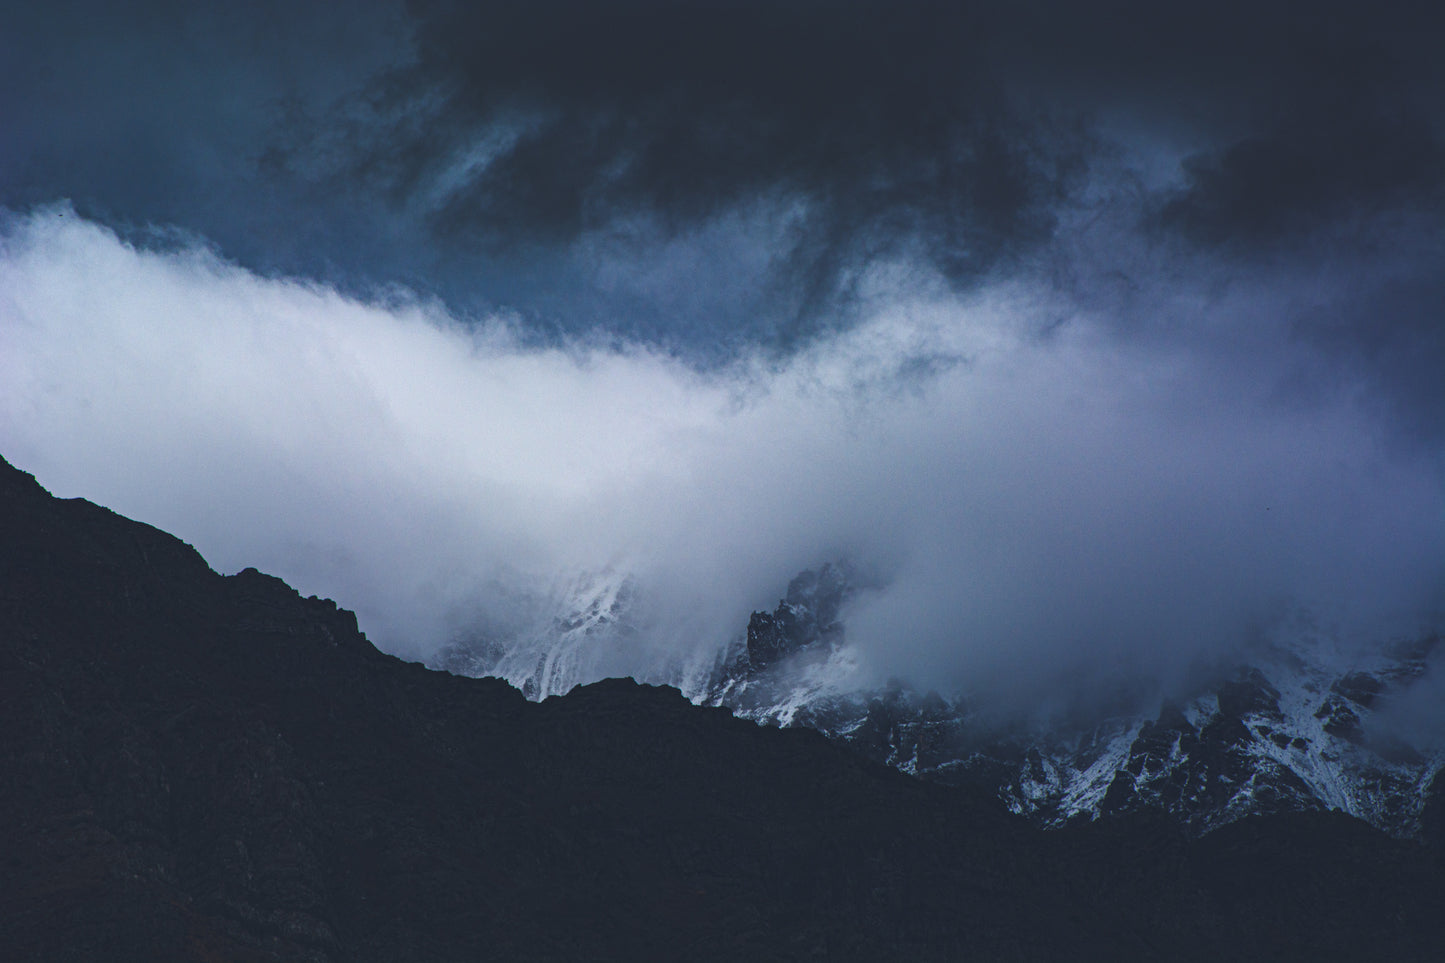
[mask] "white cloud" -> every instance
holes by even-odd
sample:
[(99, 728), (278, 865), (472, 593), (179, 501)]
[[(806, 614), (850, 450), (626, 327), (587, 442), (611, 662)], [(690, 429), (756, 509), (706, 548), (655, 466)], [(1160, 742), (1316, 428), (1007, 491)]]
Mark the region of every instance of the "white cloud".
[[(1285, 363), (1266, 351), (1247, 363), (1182, 340), (1128, 345), (1081, 313), (1047, 338), (1034, 333), (1069, 307), (1014, 286), (964, 300), (878, 288), (871, 320), (778, 363), (750, 357), (704, 373), (647, 348), (523, 348), (502, 321), (466, 325), (432, 303), (359, 303), (318, 285), (259, 277), (199, 249), (139, 251), (61, 207), (10, 221), (0, 253), (0, 452), (60, 495), (81, 495), (185, 537), (223, 572), (254, 565), (357, 610), (377, 644), (413, 658), (433, 651), (470, 618), (505, 624), (519, 604), (591, 573), (629, 574), (645, 602), (645, 635), (579, 669), (667, 676), (678, 658), (706, 659), (740, 632), (751, 609), (771, 606), (793, 573), (843, 554), (887, 577), (852, 613), (849, 632), (873, 672), (1013, 685), (1054, 676), (1061, 666), (1100, 660), (1164, 671), (1186, 658), (1234, 644), (1285, 606), (1301, 603), (1369, 636), (1396, 619), (1421, 617), (1445, 595), (1445, 498), (1438, 464), (1381, 447), (1377, 426), (1344, 393), (1308, 404), (1279, 404), (1273, 389)], [(1249, 312), (1219, 300), (1195, 310)]]

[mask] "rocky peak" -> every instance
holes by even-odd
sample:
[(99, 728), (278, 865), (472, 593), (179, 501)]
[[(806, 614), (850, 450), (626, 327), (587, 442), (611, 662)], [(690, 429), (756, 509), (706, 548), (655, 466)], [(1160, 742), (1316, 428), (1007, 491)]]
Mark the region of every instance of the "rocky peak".
[(1138, 711), (1138, 699), (1103, 719), (1061, 719), (1037, 726), (1006, 725), (976, 714), (966, 693), (922, 695), (896, 680), (877, 691), (854, 691), (830, 683), (829, 667), (846, 662), (848, 650), (839, 613), (851, 590), (847, 571), (838, 565), (800, 573), (774, 611), (754, 613), (748, 627), (746, 649), (726, 666), (709, 699), (757, 722), (813, 727), (871, 758), (928, 779), (989, 790), (1013, 810), (1047, 826), (1128, 814), (1163, 813), (1195, 832), (1206, 832), (1251, 814), (1344, 810), (1399, 836), (1418, 834), (1427, 800), (1426, 786), (1445, 759), (1409, 748), (1373, 720), (1378, 709), (1425, 677), (1434, 636), (1388, 650), (1369, 665), (1342, 670), (1315, 659), (1308, 646), (1262, 650), (1256, 662), (1216, 673), (1164, 703), (1155, 716)]
[(841, 564), (826, 563), (817, 570), (806, 570), (790, 581), (786, 595), (772, 612), (753, 612), (746, 631), (746, 656), (749, 669), (761, 669), (795, 652), (818, 644), (835, 645), (843, 639), (843, 625), (838, 619), (840, 611), (851, 592), (848, 570)]

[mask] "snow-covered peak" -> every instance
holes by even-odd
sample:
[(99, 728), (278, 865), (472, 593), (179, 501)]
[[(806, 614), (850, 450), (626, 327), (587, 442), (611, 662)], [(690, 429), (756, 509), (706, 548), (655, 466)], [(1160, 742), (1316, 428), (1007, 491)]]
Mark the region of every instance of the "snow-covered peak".
[[(723, 668), (707, 699), (761, 723), (809, 726), (899, 769), (928, 779), (987, 787), (1014, 811), (1048, 825), (1144, 810), (1168, 813), (1200, 833), (1253, 813), (1339, 809), (1398, 836), (1416, 834), (1429, 785), (1445, 761), (1440, 749), (1409, 744), (1392, 721), (1392, 707), (1425, 678), (1439, 638), (1431, 635), (1373, 650), (1340, 645), (1319, 634), (1292, 633), (1198, 676), (1196, 683), (1149, 711), (1124, 711), (1087, 720), (1061, 718), (1007, 722), (977, 710), (967, 695), (922, 694), (897, 681), (878, 689), (859, 688), (858, 660), (847, 643), (835, 602), (849, 593), (845, 578), (829, 587), (822, 616), (817, 601), (791, 591), (774, 612), (754, 614), (746, 643)], [(821, 583), (807, 572), (795, 585)]]
[(1174, 685), (1165, 700), (1126, 687), (1111, 709), (1007, 718), (965, 693), (924, 693), (896, 680), (876, 686), (859, 650), (847, 641), (843, 619), (854, 592), (848, 567), (835, 564), (799, 574), (772, 611), (754, 612), (744, 632), (724, 649), (680, 656), (678, 647), (657, 644), (645, 620), (643, 593), (629, 575), (611, 570), (576, 575), (517, 605), (520, 615), (504, 626), (461, 637), (433, 663), (458, 673), (504, 677), (533, 700), (567, 692), (576, 685), (618, 674), (677, 686), (693, 701), (716, 705), (763, 724), (811, 727), (877, 760), (923, 778), (985, 788), (1011, 809), (1049, 827), (1138, 811), (1165, 812), (1200, 833), (1253, 813), (1339, 809), (1402, 837), (1417, 833), (1431, 782), (1445, 761), (1439, 748), (1410, 744), (1399, 708), (1429, 696), (1438, 637), (1427, 635), (1381, 648), (1343, 645), (1308, 624), (1195, 674), (1191, 683)]
[(633, 580), (624, 573), (608, 570), (578, 574), (558, 581), (546, 592), (519, 600), (513, 617), (502, 625), (460, 634), (456, 641), (432, 660), (434, 665), (463, 675), (502, 677), (533, 700), (566, 693), (576, 686), (606, 676), (608, 667), (623, 661), (628, 644), (637, 634), (632, 619), (636, 590)]

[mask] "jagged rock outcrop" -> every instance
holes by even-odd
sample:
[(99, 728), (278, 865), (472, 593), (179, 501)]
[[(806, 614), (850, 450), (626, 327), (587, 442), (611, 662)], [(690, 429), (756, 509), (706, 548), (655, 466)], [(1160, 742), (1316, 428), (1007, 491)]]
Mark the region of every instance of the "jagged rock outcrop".
[(1411, 747), (1374, 719), (1384, 706), (1427, 676), (1438, 639), (1432, 635), (1374, 656), (1369, 667), (1341, 670), (1316, 660), (1307, 648), (1257, 651), (1258, 663), (1215, 672), (1152, 712), (1140, 698), (1121, 698), (1118, 710), (1091, 716), (1008, 722), (980, 713), (967, 696), (917, 692), (898, 682), (871, 692), (832, 682), (849, 665), (842, 609), (853, 593), (846, 568), (830, 565), (797, 577), (775, 611), (752, 614), (745, 648), (724, 665), (705, 700), (761, 722), (811, 727), (875, 760), (928, 779), (989, 793), (1044, 827), (1125, 814), (1161, 813), (1194, 833), (1206, 833), (1246, 816), (1342, 810), (1400, 837), (1419, 834), (1430, 781), (1445, 763), (1443, 755)]
[(814, 645), (831, 646), (841, 641), (843, 628), (838, 616), (850, 588), (845, 568), (830, 563), (822, 565), (818, 571), (806, 570), (789, 583), (786, 594), (773, 612), (754, 612), (748, 624), (744, 657), (749, 668), (761, 669), (789, 655)]
[(183, 542), (80, 500), (55, 501), (28, 476), (0, 464), (0, 960), (297, 961), (700, 959), (1280, 959), (1434, 959), (1445, 935), (1437, 904), (1442, 879), (1437, 851), (1390, 839), (1338, 813), (1245, 822), (1193, 842), (1168, 823), (1135, 817), (1043, 834), (977, 793), (922, 782), (866, 761), (807, 730), (767, 728), (688, 702), (675, 690), (612, 679), (534, 704), (500, 680), (462, 678), (402, 662), (373, 650), (348, 613), (251, 570), (222, 578)]

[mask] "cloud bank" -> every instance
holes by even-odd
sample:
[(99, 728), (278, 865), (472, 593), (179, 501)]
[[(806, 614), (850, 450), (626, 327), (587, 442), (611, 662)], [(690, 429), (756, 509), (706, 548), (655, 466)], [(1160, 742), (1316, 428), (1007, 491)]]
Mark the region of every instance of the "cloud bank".
[(463, 318), (404, 291), (362, 302), (315, 282), (260, 277), (191, 240), (138, 248), (63, 206), (7, 217), (0, 249), (0, 451), (58, 494), (84, 496), (185, 537), (223, 572), (254, 565), (354, 609), (381, 648), (421, 658), (477, 626), (514, 624), (519, 607), (561, 597), (580, 579), (626, 579), (636, 592), (635, 633), (581, 670), (681, 682), (714, 658), (799, 570), (830, 558), (852, 558), (873, 583), (847, 616), (863, 683), (898, 674), (923, 685), (1017, 688), (1056, 683), (1063, 667), (1104, 664), (1160, 677), (1264, 635), (1301, 609), (1341, 637), (1368, 645), (1439, 619), (1445, 592), (1445, 470), (1438, 448), (1397, 429), (1375, 378), (1341, 375), (1338, 353), (1299, 332), (1308, 308), (1330, 315), (1360, 289), (1359, 277), (1225, 285), (1206, 275), (1134, 286), (1125, 298), (1013, 279), (961, 293), (926, 266), (899, 260), (878, 266), (859, 288), (864, 320), (783, 358), (760, 352), (701, 369), (645, 344), (574, 339), (539, 348), (503, 317)]

